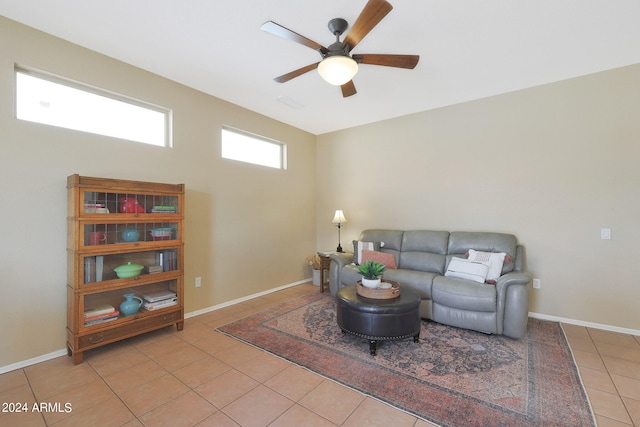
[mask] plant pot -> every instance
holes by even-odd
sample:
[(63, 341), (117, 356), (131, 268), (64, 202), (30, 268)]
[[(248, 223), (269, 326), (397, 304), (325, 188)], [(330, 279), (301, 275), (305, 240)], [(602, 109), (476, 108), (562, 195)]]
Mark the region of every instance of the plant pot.
[(320, 270), (313, 269), (312, 272), (312, 282), (314, 286), (320, 286)]
[(365, 287), (374, 289), (379, 287), (381, 283), (381, 278), (373, 279), (368, 279), (362, 278), (362, 285)]

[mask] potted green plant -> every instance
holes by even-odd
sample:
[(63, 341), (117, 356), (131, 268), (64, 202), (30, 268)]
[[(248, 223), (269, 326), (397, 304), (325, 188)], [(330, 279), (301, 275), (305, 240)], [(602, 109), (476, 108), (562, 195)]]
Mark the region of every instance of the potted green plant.
[(362, 281), (362, 285), (369, 288), (375, 288), (379, 287), (381, 283), (381, 279), (382, 275), (386, 268), (382, 263), (377, 262), (369, 260), (364, 263), (358, 266), (358, 270), (363, 276)]

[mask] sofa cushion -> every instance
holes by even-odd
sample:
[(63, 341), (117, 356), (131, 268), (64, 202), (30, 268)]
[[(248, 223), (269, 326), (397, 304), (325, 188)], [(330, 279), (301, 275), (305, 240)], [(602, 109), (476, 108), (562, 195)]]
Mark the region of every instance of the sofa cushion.
[(506, 254), (505, 252), (495, 253), (479, 251), (470, 248), (468, 260), (472, 261), (489, 263), (489, 268), (486, 277), (486, 281), (490, 283), (495, 283), (497, 279), (501, 276)]
[(447, 252), (448, 246), (449, 232), (445, 231), (429, 231), (422, 230), (418, 231), (405, 231), (403, 235), (402, 244), (402, 252), (427, 252), (445, 255)]
[(429, 272), (439, 274), (444, 274), (445, 268), (446, 256), (427, 252), (403, 252), (400, 255), (399, 268)]
[(495, 312), (497, 307), (496, 302), (497, 296), (496, 287), (492, 285), (476, 283), (467, 280), (442, 276), (438, 276), (434, 278), (432, 289), (432, 299), (441, 305), (457, 309), (481, 312)]
[(505, 252), (509, 257), (511, 262), (504, 262), (502, 270), (502, 274), (510, 272), (514, 270), (514, 262), (516, 255), (517, 242), (515, 236), (511, 234), (484, 232), (451, 232), (449, 238), (447, 255), (463, 255), (472, 248), (477, 251), (492, 252)]
[(466, 259), (455, 257), (450, 261), (445, 274), (446, 277), (452, 277), (470, 280), (479, 283), (485, 283), (490, 267), (490, 262), (483, 262), (473, 261)]
[(396, 260), (396, 264), (399, 265), (399, 259), (402, 241), (403, 231), (397, 230), (374, 229), (363, 230), (358, 240), (367, 241), (379, 241), (384, 243), (380, 250), (381, 252), (393, 254)]
[(404, 269), (392, 270), (386, 270), (383, 275), (384, 279), (395, 281), (399, 283), (401, 287), (408, 287), (419, 293), (422, 299), (432, 299), (432, 285), (434, 278), (438, 275), (435, 273)]
[(361, 264), (365, 263), (369, 260), (383, 264), (387, 269), (397, 269), (397, 266), (395, 258), (393, 254), (367, 250), (362, 250), (362, 260)]
[(379, 251), (381, 246), (381, 242), (377, 241), (361, 241), (353, 240), (354, 258), (353, 262), (357, 265), (363, 264), (362, 256), (362, 252), (365, 250), (375, 251)]
[(398, 265), (399, 268), (423, 271), (444, 274), (447, 248), (447, 244), (449, 233), (445, 231), (407, 231), (403, 233), (402, 244), (402, 248)]

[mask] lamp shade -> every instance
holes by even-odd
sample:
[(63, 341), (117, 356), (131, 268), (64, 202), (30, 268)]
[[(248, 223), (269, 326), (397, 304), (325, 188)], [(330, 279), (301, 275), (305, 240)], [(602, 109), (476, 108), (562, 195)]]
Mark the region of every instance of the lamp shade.
[(348, 56), (340, 55), (333, 55), (335, 56), (330, 56), (321, 61), (317, 68), (318, 72), (323, 79), (330, 84), (340, 86), (350, 81), (355, 76), (358, 71), (358, 65), (355, 60), (354, 60)]
[(333, 224), (342, 224), (347, 222), (347, 221), (342, 210), (336, 210), (334, 217), (332, 221)]

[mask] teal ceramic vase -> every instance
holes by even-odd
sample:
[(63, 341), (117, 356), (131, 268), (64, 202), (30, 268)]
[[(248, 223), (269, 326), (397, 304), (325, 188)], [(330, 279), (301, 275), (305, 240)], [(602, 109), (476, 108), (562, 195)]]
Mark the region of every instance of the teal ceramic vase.
[(141, 298), (137, 297), (132, 293), (128, 294), (124, 294), (123, 297), (126, 299), (120, 305), (120, 313), (124, 316), (129, 316), (137, 313), (143, 302)]

